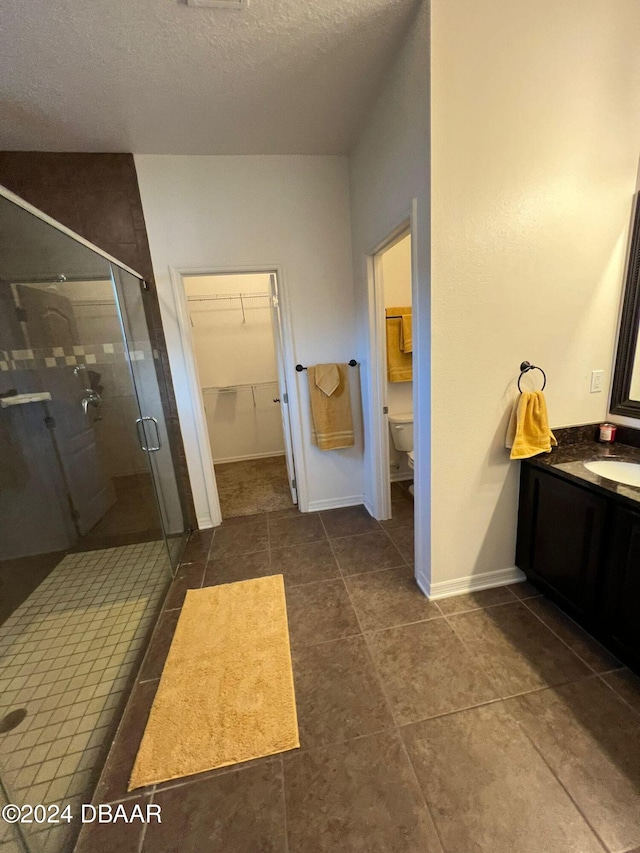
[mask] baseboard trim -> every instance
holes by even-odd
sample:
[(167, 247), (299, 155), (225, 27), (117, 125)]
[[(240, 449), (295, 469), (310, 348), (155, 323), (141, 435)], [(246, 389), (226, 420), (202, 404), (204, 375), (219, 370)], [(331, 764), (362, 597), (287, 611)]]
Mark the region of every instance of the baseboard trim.
[(390, 482), (400, 482), (415, 479), (412, 471), (406, 472), (396, 472), (390, 475)]
[(269, 452), (237, 456), (218, 458), (213, 460), (214, 464), (221, 464), (239, 461), (243, 461), (273, 457), (278, 457), (285, 456), (284, 450), (281, 452)]
[(313, 512), (359, 505), (364, 503), (364, 495), (354, 495), (345, 497), (324, 500), (310, 501), (308, 505), (308, 511)]
[(508, 568), (485, 573), (429, 584), (429, 590), (425, 589), (426, 584), (418, 582), (421, 589), (431, 600), (442, 599), (462, 594), (524, 581), (527, 577), (516, 566)]

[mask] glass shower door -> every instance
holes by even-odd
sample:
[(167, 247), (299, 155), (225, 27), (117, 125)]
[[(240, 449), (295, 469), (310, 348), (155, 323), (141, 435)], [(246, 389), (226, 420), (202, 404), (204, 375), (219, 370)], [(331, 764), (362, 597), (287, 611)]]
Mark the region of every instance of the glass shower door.
[(129, 364), (135, 388), (139, 411), (136, 421), (136, 427), (141, 449), (147, 453), (152, 473), (158, 508), (172, 564), (175, 570), (180, 558), (185, 525), (163, 406), (164, 382), (159, 364), (159, 354), (152, 346), (150, 331), (150, 319), (147, 315), (145, 297), (147, 293), (144, 282), (127, 271), (112, 264), (112, 278), (119, 307), (124, 337), (126, 342)]
[[(160, 374), (157, 370), (138, 277), (113, 268), (106, 257), (0, 194), (0, 798), (16, 804), (70, 805), (75, 815), (80, 802), (89, 802), (137, 667), (171, 578), (171, 568), (184, 537), (184, 524), (163, 415)], [(0, 853), (14, 853), (24, 841), (30, 853), (69, 853), (78, 827), (78, 821), (63, 825), (25, 825), (14, 835), (0, 825)]]

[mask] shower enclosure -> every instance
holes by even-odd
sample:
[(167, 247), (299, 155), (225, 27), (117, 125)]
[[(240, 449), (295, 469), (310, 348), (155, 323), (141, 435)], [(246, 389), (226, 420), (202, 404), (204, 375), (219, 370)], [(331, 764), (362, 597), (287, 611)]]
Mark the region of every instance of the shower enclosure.
[[(140, 276), (0, 188), (0, 801), (24, 805), (71, 806), (89, 801), (135, 671), (185, 540), (185, 521), (163, 406), (164, 379), (148, 321), (149, 295)], [(72, 849), (79, 821), (50, 823), (33, 820), (13, 827), (0, 819), (0, 852), (66, 853)]]

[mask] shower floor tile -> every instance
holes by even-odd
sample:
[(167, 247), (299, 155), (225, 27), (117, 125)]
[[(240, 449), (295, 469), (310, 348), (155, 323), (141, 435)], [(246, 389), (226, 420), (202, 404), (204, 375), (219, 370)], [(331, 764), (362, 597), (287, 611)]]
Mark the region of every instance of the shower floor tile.
[[(0, 721), (11, 711), (26, 709), (26, 717), (17, 727), (0, 736), (0, 772), (13, 803), (73, 804), (90, 801), (92, 789), (133, 669), (139, 658), (169, 579), (164, 542), (148, 542), (96, 551), (68, 554), (0, 628)], [(38, 833), (38, 844), (49, 853), (66, 853), (69, 835), (57, 828)]]

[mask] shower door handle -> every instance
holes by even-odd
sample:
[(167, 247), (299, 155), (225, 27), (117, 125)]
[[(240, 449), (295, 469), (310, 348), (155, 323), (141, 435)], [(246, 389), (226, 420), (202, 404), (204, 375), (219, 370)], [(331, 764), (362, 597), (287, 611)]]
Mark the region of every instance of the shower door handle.
[[(144, 416), (136, 419), (136, 423), (141, 450), (150, 452), (159, 451), (161, 448), (161, 442), (159, 433), (158, 422), (156, 418), (149, 416)], [(156, 437), (155, 445), (151, 446), (146, 446), (146, 436), (144, 422), (153, 423), (155, 429)]]

